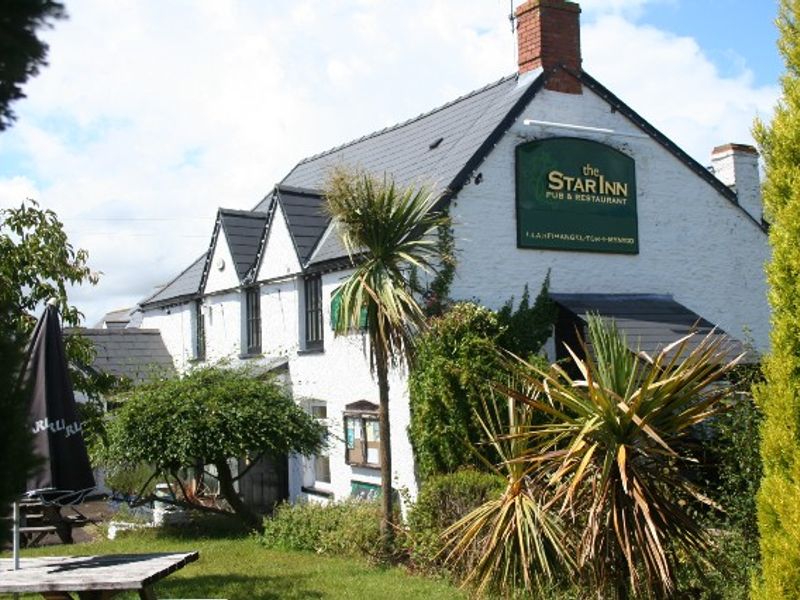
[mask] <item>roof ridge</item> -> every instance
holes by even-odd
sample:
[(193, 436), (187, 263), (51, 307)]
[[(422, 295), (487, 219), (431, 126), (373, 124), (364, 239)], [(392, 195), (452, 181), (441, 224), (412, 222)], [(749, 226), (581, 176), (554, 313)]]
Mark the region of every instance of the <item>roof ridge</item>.
[(250, 217), (255, 218), (262, 218), (267, 216), (267, 212), (252, 210), (231, 209), (219, 207), (218, 211), (223, 214), (228, 214), (238, 216)]
[(401, 122), (370, 133), (300, 160), (295, 166), (281, 181), (285, 181), (298, 166), (318, 159), (348, 147), (409, 125), (424, 118), (434, 114), (495, 87), (497, 87), (518, 76), (516, 73), (504, 77), (495, 82), (491, 83), (462, 95), (448, 102), (416, 116)]

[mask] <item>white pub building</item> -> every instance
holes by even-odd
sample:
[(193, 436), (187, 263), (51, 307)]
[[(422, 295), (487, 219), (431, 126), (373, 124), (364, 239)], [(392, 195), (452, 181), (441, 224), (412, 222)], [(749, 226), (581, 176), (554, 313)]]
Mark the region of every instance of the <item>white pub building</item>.
[[(717, 328), (764, 351), (767, 345), (769, 316), (763, 267), (768, 257), (766, 225), (762, 218), (757, 153), (752, 147), (730, 143), (713, 148), (710, 169), (696, 162), (581, 67), (579, 5), (561, 0), (531, 0), (516, 9), (519, 65), (516, 73), (412, 119), (300, 161), (251, 211), (219, 209), (208, 251), (156, 293), (141, 302), (142, 327), (159, 329), (178, 372), (224, 359), (282, 373), (298, 403), (329, 425), (330, 443), (325, 456), (289, 458), (271, 466), (288, 499), (337, 500), (374, 491), (380, 483), (377, 416), (378, 388), (370, 373), (364, 335), (333, 337), (330, 301), (352, 266), (325, 211), (321, 191), (330, 167), (343, 164), (390, 176), (400, 185), (437, 185), (450, 216), (458, 263), (450, 294), (453, 299), (475, 299), (495, 310), (527, 284), (535, 291), (550, 271), (550, 291), (560, 310), (549, 347), (551, 358), (592, 310), (613, 317), (634, 344), (650, 350), (675, 340), (691, 328)], [(407, 434), (409, 407), (405, 374), (395, 371), (390, 382), (394, 485), (416, 492), (413, 456)]]

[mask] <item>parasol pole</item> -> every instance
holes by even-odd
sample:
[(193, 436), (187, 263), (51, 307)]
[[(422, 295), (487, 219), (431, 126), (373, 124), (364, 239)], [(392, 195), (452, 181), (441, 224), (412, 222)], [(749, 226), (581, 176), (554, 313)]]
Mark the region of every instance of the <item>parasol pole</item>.
[(16, 499), (13, 504), (13, 570), (19, 570), (19, 558), (20, 524), (20, 518), (19, 503)]

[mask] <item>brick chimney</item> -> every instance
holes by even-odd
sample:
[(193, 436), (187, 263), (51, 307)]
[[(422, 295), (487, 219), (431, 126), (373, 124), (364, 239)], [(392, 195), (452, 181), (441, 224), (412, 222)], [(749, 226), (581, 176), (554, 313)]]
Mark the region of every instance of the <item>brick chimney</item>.
[(763, 211), (758, 163), (759, 155), (756, 149), (750, 145), (729, 143), (714, 148), (711, 156), (713, 171), (716, 177), (736, 193), (738, 202), (757, 222), (762, 223)]
[[(577, 75), (581, 72), (580, 29), (580, 8), (578, 4), (564, 0), (528, 0), (516, 9), (518, 44), (518, 62), (520, 75), (540, 67), (547, 71), (562, 65)], [(546, 81), (544, 88), (565, 93), (582, 94), (582, 85), (573, 77), (558, 69)]]

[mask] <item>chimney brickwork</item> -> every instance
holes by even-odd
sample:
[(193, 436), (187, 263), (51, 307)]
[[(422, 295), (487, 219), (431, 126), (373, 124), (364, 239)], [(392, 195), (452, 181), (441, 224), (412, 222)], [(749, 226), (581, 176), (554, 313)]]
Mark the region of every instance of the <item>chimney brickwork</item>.
[(763, 211), (758, 160), (760, 156), (754, 147), (742, 144), (726, 144), (713, 149), (711, 159), (715, 176), (726, 185), (735, 191), (739, 203), (757, 222), (762, 223)]
[(577, 76), (581, 71), (580, 30), (580, 7), (575, 3), (564, 0), (529, 0), (516, 9), (519, 75), (541, 67), (546, 71), (555, 70), (545, 83), (545, 88), (565, 93), (578, 94), (582, 93), (581, 83), (573, 76), (555, 67), (564, 66)]

